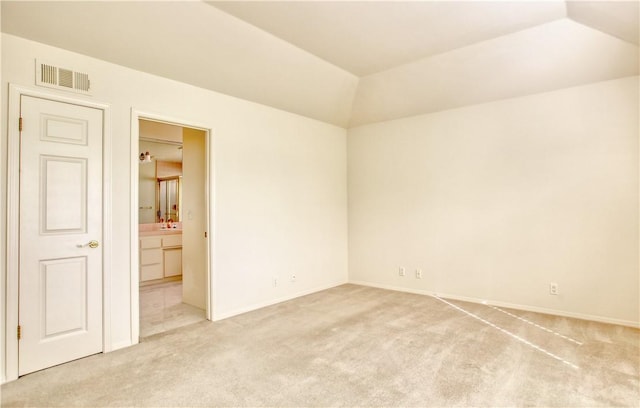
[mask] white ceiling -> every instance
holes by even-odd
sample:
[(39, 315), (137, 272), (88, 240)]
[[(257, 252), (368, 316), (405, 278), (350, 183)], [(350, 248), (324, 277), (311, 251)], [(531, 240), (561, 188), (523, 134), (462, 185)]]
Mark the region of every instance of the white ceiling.
[[(135, 69), (266, 105), (341, 126), (346, 126), (358, 81), (357, 77), (313, 55), (200, 1), (12, 1), (2, 0), (2, 31), (14, 35), (65, 49)], [(64, 61), (52, 61), (60, 66), (64, 66)]]
[(576, 21), (584, 24), (636, 45), (640, 44), (639, 24), (640, 6), (640, 2), (636, 0), (620, 1), (602, 0), (596, 1), (575, 0), (567, 2), (567, 9), (568, 17)]
[(3, 32), (84, 54), (89, 56), (346, 127), (566, 87), (638, 74), (638, 1), (454, 1), (255, 1), (251, 2), (151, 1), (134, 2), (56, 1), (1, 1)]
[(565, 1), (560, 0), (531, 2), (513, 1), (445, 1), (327, 2), (323, 1), (273, 2), (217, 1), (208, 3), (297, 46), (358, 76), (364, 76), (399, 66), (422, 58), (514, 32), (543, 23), (566, 17)]
[(503, 36), (402, 65), (395, 68), (361, 78), (353, 107), (350, 125), (354, 126), (514, 97), (538, 93), (638, 74), (638, 47), (568, 19), (561, 19), (521, 31), (507, 36)]

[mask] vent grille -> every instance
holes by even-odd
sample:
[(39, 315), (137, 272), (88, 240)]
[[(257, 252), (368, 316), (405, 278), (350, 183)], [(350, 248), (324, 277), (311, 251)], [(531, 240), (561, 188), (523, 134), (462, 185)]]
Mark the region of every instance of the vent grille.
[(59, 85), (62, 86), (69, 88), (73, 88), (73, 71), (65, 69), (59, 69)]
[(74, 74), (74, 84), (75, 88), (81, 90), (85, 92), (89, 92), (89, 79), (88, 74), (76, 72)]
[(54, 85), (57, 85), (57, 68), (49, 65), (43, 64), (42, 64), (41, 68), (41, 73), (40, 77), (42, 82)]
[(53, 65), (36, 61), (36, 85), (76, 92), (80, 93), (89, 94), (90, 86), (90, 82), (88, 74), (65, 68), (58, 67)]

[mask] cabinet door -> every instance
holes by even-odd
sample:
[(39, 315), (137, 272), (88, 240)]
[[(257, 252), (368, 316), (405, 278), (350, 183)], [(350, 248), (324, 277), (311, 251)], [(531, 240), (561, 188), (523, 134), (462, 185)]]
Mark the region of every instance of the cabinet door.
[(182, 274), (182, 251), (181, 247), (176, 249), (164, 249), (164, 277), (175, 276)]

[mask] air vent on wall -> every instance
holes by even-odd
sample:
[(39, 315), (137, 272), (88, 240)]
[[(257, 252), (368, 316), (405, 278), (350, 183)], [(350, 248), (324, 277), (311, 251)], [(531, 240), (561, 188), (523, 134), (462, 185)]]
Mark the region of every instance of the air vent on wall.
[(90, 82), (88, 74), (59, 67), (36, 60), (36, 85), (86, 94), (90, 94)]

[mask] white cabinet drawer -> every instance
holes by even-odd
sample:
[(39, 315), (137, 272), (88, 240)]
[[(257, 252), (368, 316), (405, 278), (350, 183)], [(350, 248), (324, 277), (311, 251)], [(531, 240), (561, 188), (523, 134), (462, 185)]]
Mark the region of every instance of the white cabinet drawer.
[(163, 247), (167, 247), (182, 246), (182, 234), (175, 234), (177, 235), (172, 235), (166, 236), (162, 238), (162, 245)]
[(159, 279), (163, 278), (163, 269), (161, 264), (155, 264), (153, 265), (141, 266), (140, 271), (140, 281), (145, 281), (150, 280)]
[(146, 237), (140, 238), (140, 247), (141, 249), (154, 248), (159, 248), (162, 246), (161, 237), (157, 237), (156, 236), (152, 237)]
[(150, 249), (142, 250), (140, 256), (140, 261), (141, 265), (161, 264), (163, 259), (163, 250), (160, 248), (156, 249)]

